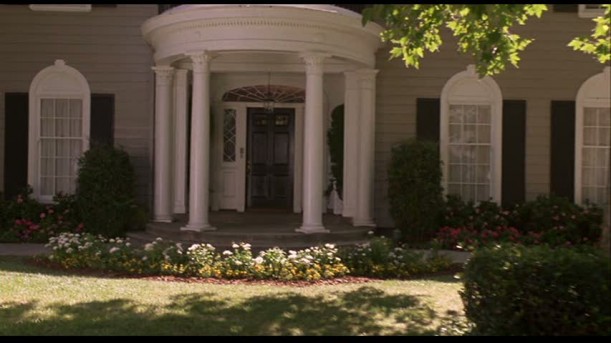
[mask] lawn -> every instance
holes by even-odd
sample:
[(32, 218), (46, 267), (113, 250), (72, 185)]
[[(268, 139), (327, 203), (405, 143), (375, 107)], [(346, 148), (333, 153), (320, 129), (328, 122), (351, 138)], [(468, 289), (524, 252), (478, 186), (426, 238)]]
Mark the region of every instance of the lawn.
[(0, 257), (0, 335), (326, 335), (431, 335), (453, 333), (454, 323), (463, 321), (463, 309), (458, 292), (462, 284), (451, 275), (438, 276), (406, 281), (392, 280), (379, 280), (363, 283), (306, 286), (302, 287), (259, 284), (244, 284), (224, 285), (209, 283), (190, 283), (80, 275), (37, 267), (18, 257)]

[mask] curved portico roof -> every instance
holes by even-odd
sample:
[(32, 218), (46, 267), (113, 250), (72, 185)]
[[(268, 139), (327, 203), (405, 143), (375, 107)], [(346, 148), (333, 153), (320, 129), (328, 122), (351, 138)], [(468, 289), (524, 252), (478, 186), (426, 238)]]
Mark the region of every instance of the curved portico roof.
[(181, 60), (190, 52), (207, 51), (221, 55), (242, 52), (297, 54), (313, 52), (327, 54), (337, 60), (368, 67), (375, 66), (375, 52), (381, 45), (379, 34), (383, 29), (373, 22), (362, 26), (360, 13), (330, 5), (253, 4), (249, 5), (227, 4), (209, 4), (207, 5), (184, 5), (176, 7), (146, 21), (141, 27), (145, 40), (153, 47), (155, 63), (159, 65), (168, 65)]

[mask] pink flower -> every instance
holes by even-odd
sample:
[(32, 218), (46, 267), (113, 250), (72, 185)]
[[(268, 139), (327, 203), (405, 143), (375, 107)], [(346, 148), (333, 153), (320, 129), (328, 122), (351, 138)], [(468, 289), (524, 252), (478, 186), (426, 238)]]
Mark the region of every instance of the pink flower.
[(43, 219), (47, 216), (46, 215), (43, 211), (43, 213), (40, 213), (40, 218)]

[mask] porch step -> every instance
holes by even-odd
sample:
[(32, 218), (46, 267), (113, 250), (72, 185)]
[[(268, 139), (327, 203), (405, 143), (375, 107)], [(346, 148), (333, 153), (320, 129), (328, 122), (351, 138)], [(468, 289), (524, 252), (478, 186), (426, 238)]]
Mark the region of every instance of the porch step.
[(363, 236), (355, 238), (339, 239), (317, 239), (308, 235), (300, 234), (296, 233), (297, 238), (290, 239), (290, 234), (285, 235), (279, 239), (270, 234), (266, 237), (262, 237), (258, 235), (242, 235), (222, 234), (211, 235), (207, 232), (201, 239), (185, 237), (178, 235), (170, 235), (158, 232), (154, 233), (148, 231), (131, 232), (127, 235), (133, 244), (141, 247), (159, 237), (166, 241), (181, 243), (186, 246), (198, 243), (208, 243), (214, 246), (219, 251), (230, 249), (233, 243), (238, 243), (242, 242), (251, 244), (251, 249), (254, 253), (274, 247), (279, 247), (285, 250), (296, 250), (303, 249), (327, 243), (331, 243), (338, 247), (343, 246), (352, 246), (368, 242), (367, 236)]

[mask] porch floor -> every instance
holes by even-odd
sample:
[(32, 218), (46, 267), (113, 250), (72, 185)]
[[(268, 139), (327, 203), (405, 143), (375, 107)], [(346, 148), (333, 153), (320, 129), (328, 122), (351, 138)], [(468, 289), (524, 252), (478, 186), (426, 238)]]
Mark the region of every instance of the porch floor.
[(218, 211), (209, 213), (209, 222), (217, 230), (202, 232), (183, 231), (179, 229), (187, 224), (187, 216), (175, 216), (176, 221), (169, 223), (149, 223), (145, 232), (132, 232), (127, 235), (136, 243), (148, 243), (159, 237), (168, 240), (190, 244), (195, 243), (208, 243), (220, 249), (230, 248), (232, 244), (241, 242), (250, 243), (254, 251), (275, 247), (290, 249), (300, 249), (327, 243), (332, 243), (339, 246), (346, 245), (352, 245), (367, 242), (369, 237), (368, 232), (374, 229), (370, 227), (353, 227), (349, 219), (337, 215), (323, 214), (323, 224), (329, 233), (306, 234), (295, 232), (295, 229), (301, 226), (302, 220), (302, 214), (281, 212), (253, 210), (241, 213), (233, 211)]

